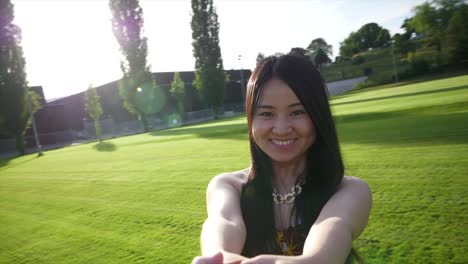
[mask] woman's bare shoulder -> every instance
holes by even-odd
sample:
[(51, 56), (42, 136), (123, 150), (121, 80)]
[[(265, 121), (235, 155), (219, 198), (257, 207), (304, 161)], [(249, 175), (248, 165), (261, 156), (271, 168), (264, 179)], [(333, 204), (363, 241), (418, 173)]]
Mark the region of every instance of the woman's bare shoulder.
[(345, 188), (347, 189), (354, 190), (359, 191), (357, 190), (363, 191), (370, 192), (370, 189), (368, 183), (362, 179), (358, 177), (354, 176), (344, 176), (338, 188), (341, 189)]
[(231, 188), (235, 190), (240, 194), (242, 187), (246, 181), (248, 170), (249, 169), (245, 169), (243, 170), (242, 170), (231, 172), (222, 173), (212, 178), (208, 186), (208, 189), (215, 188), (215, 189), (224, 188)]

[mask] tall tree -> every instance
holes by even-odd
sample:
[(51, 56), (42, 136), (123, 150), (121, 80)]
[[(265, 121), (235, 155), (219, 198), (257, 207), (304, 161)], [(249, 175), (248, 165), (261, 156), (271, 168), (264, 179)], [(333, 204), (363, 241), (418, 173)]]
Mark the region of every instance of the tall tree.
[(344, 40), (340, 44), (340, 56), (343, 58), (348, 58), (352, 56), (360, 51), (360, 37), (357, 32), (351, 32), (349, 36)]
[(265, 55), (263, 53), (259, 52), (257, 55), (256, 60), (256, 64), (258, 64), (265, 59)]
[(224, 71), (219, 42), (219, 26), (218, 17), (212, 0), (192, 0), (192, 19), (191, 23), (193, 52), (195, 59), (196, 78), (194, 82), (194, 86), (201, 91), (202, 98), (207, 105), (213, 109), (216, 117), (219, 107), (223, 104), (226, 82), (228, 77)]
[[(14, 16), (14, 8), (12, 3), (8, 0), (0, 1), (0, 120), (2, 120), (0, 128), (3, 134), (14, 137), (16, 141), (16, 148), (19, 153), (25, 154), (25, 145), (24, 138), (26, 130), (29, 126), (31, 121), (29, 111), (30, 106), (33, 112), (40, 108), (38, 95), (28, 89), (27, 84), (25, 68), (25, 61), (21, 44), (21, 31), (19, 27), (12, 23)], [(32, 102), (32, 106), (28, 104), (28, 96)]]
[(396, 33), (392, 38), (393, 43), (395, 50), (396, 53), (406, 56), (408, 52), (416, 50), (415, 49), (415, 44), (408, 39), (407, 40), (407, 36), (405, 33), (403, 34)]
[(365, 51), (371, 48), (377, 48), (386, 46), (390, 43), (391, 37), (389, 32), (387, 29), (383, 28), (376, 23), (367, 23), (360, 28), (357, 32), (352, 32), (344, 41), (340, 43), (340, 55), (344, 57), (350, 57), (360, 52)]
[(468, 5), (461, 5), (454, 13), (449, 22), (447, 29), (446, 36), (448, 47), (449, 56), (452, 63), (457, 63), (468, 65)]
[(332, 62), (331, 61), (331, 60), (325, 52), (324, 50), (320, 49), (313, 55), (315, 55), (313, 59), (314, 62), (317, 68), (320, 70), (323, 64)]
[[(138, 115), (141, 118), (145, 132), (148, 131), (147, 113), (143, 110), (148, 106), (138, 104), (138, 94), (141, 90), (142, 85), (146, 83), (153, 84), (155, 82), (150, 71), (150, 67), (147, 63), (147, 38), (143, 36), (143, 11), (139, 4), (139, 0), (110, 0), (109, 5), (112, 15), (112, 26), (113, 32), (120, 46), (120, 50), (124, 58), (121, 62), (121, 69), (123, 73), (123, 77), (119, 83), (119, 93), (123, 99), (125, 108), (131, 113)], [(157, 89), (152, 85), (145, 85), (146, 89)]]
[(425, 41), (428, 46), (432, 45), (436, 46), (438, 51), (442, 51), (442, 39), (443, 27), (441, 23), (438, 19), (438, 13), (435, 7), (428, 2), (426, 2), (420, 5), (419, 5), (414, 8), (415, 15), (409, 23), (411, 27), (415, 29), (416, 32), (426, 34)]
[(322, 38), (317, 38), (313, 40), (312, 40), (308, 47), (307, 48), (308, 53), (312, 58), (312, 59), (316, 66), (320, 69), (322, 64), (326, 63), (331, 62), (330, 58), (333, 54), (333, 49), (332, 45), (330, 45)]
[(96, 135), (98, 138), (100, 143), (102, 141), (101, 134), (100, 118), (103, 112), (100, 101), (100, 98), (95, 88), (94, 88), (90, 85), (85, 93), (85, 109), (90, 117), (93, 118)]
[(460, 6), (464, 5), (464, 0), (432, 0), (434, 1), (424, 3), (413, 8), (415, 15), (410, 19), (409, 24), (417, 33), (425, 34), (425, 41), (427, 46), (435, 46), (441, 54), (445, 49), (444, 45), (445, 39), (445, 34), (449, 24), (449, 22), (454, 13)]
[(300, 47), (295, 47), (291, 49), (288, 54), (292, 55), (301, 56), (309, 58), (308, 53), (309, 52), (305, 49)]
[(184, 109), (185, 89), (185, 85), (183, 81), (180, 76), (180, 72), (175, 72), (174, 75), (173, 80), (171, 83), (170, 93), (171, 93), (173, 97), (177, 102), (177, 108), (180, 115), (183, 115), (185, 111)]
[(310, 53), (314, 53), (318, 51), (318, 50), (322, 50), (327, 56), (332, 56), (333, 54), (333, 49), (332, 45), (330, 45), (322, 38), (317, 38), (313, 40), (312, 40), (307, 49)]

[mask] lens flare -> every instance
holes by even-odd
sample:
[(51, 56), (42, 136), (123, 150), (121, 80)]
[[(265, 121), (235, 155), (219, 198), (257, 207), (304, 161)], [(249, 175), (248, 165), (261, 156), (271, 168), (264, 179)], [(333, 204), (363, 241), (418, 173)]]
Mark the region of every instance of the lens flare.
[(150, 82), (146, 82), (137, 88), (137, 93), (136, 91), (135, 99), (136, 107), (140, 110), (146, 114), (152, 114), (159, 113), (165, 105), (166, 101), (166, 96), (163, 90), (158, 86)]
[(169, 115), (167, 120), (168, 124), (168, 127), (178, 127), (182, 125), (182, 120), (181, 116), (177, 113), (174, 113)]

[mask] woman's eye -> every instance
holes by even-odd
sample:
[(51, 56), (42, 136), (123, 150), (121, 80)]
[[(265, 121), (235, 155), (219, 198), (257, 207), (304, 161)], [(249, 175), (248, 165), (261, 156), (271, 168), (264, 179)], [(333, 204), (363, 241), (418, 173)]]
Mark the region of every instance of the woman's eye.
[(302, 115), (306, 113), (304, 110), (296, 110), (291, 113), (293, 116)]
[(260, 111), (259, 116), (266, 117), (270, 117), (274, 115), (270, 112), (261, 112)]

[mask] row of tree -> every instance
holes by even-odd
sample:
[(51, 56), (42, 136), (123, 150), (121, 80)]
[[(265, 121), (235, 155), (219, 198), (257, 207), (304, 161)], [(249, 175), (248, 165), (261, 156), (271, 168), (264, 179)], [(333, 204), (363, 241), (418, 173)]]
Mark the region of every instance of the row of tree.
[[(149, 129), (147, 115), (159, 112), (166, 101), (165, 94), (158, 86), (151, 72), (151, 67), (147, 61), (148, 46), (147, 39), (143, 34), (143, 11), (138, 0), (109, 0), (109, 5), (112, 15), (112, 29), (115, 37), (119, 44), (122, 57), (120, 64), (123, 76), (119, 82), (119, 93), (123, 100), (124, 107), (131, 113), (137, 115), (142, 122), (145, 132)], [(21, 29), (12, 23), (14, 17), (13, 6), (10, 0), (0, 1), (0, 136), (16, 137), (17, 149), (21, 154), (25, 153), (24, 135), (31, 121), (31, 116), (28, 112), (28, 98), (32, 99), (32, 111), (39, 109), (39, 97), (35, 94), (30, 94), (27, 84), (25, 69), (25, 61), (21, 45)], [(212, 0), (192, 0), (192, 23), (193, 53), (196, 60), (196, 78), (193, 84), (200, 92), (204, 103), (216, 113), (222, 104), (226, 82), (228, 78), (224, 71), (219, 44), (219, 26), (217, 13)], [(99, 97), (95, 89), (90, 86), (85, 94), (85, 107), (88, 114), (94, 121), (97, 134), (100, 140), (100, 130), (99, 120), (103, 113)], [(185, 88), (179, 74), (175, 73), (171, 86), (170, 93), (177, 102), (177, 109), (182, 116), (184, 109)]]
[[(120, 49), (123, 56), (121, 66), (123, 77), (119, 84), (119, 92), (124, 101), (125, 108), (131, 113), (138, 115), (142, 121), (145, 133), (148, 129), (147, 115), (159, 112), (164, 104), (164, 94), (158, 86), (151, 73), (151, 67), (147, 63), (147, 38), (142, 36), (143, 23), (143, 12), (138, 0), (110, 0), (109, 4), (112, 14), (113, 33), (120, 45)], [(222, 104), (227, 76), (224, 71), (219, 42), (219, 28), (218, 17), (212, 0), (192, 0), (192, 19), (191, 23), (193, 43), (193, 53), (196, 60), (195, 67), (196, 78), (193, 84), (200, 92), (203, 100), (207, 106), (213, 108), (215, 113)], [(184, 97), (185, 89), (179, 74), (175, 74), (171, 93), (177, 102), (177, 108), (181, 115), (183, 114)]]
[(349, 58), (361, 52), (374, 48), (384, 47), (389, 45), (393, 42), (396, 52), (406, 55), (408, 52), (415, 51), (418, 43), (416, 40), (420, 39), (424, 46), (434, 46), (439, 53), (440, 57), (444, 56), (448, 58), (450, 63), (467, 63), (468, 57), (468, 6), (464, 0), (433, 0), (424, 3), (413, 8), (414, 16), (405, 19), (401, 27), (405, 32), (401, 34), (397, 33), (390, 37), (389, 31), (375, 23), (369, 23), (362, 26), (359, 30), (351, 33), (344, 41), (340, 43), (340, 58)]
[[(103, 111), (102, 106), (100, 102), (100, 97), (97, 93), (97, 89), (90, 85), (84, 95), (85, 97), (85, 109), (87, 113), (93, 121), (96, 135), (100, 143), (102, 140), (101, 136), (102, 132), (100, 122), (101, 116), (103, 115)], [(185, 88), (185, 84), (181, 78), (179, 73), (175, 71), (174, 75), (169, 92), (176, 102), (177, 106), (176, 105), (177, 110), (180, 114), (184, 113), (185, 109), (184, 108)], [(161, 103), (156, 102), (156, 104), (151, 103), (149, 106), (154, 108), (154, 105), (157, 105)], [(158, 98), (164, 97), (166, 95), (162, 94)], [(149, 101), (153, 102), (156, 101), (152, 99)], [(147, 113), (147, 110), (142, 112)], [(150, 91), (154, 91), (151, 88)], [(161, 101), (161, 99), (158, 100)]]
[(24, 140), (26, 129), (31, 124), (31, 112), (35, 112), (40, 108), (39, 97), (37, 94), (29, 90), (27, 85), (25, 67), (25, 61), (21, 44), (22, 35), (21, 30), (17, 25), (13, 24), (14, 15), (12, 3), (8, 0), (0, 1), (0, 136), (5, 137), (14, 137), (16, 141), (16, 148), (21, 153), (25, 153), (25, 145)]
[[(310, 44), (305, 48), (299, 47), (295, 47), (290, 50), (288, 54), (300, 56), (304, 56), (310, 59), (319, 69), (323, 64), (332, 62), (331, 58), (330, 58), (333, 54), (333, 47), (326, 42), (323, 38), (317, 38), (312, 40)], [(260, 52), (257, 56), (256, 60), (257, 64), (265, 59), (265, 55)], [(278, 52), (273, 55), (278, 56), (283, 55), (283, 53)]]
[(422, 35), (425, 46), (435, 46), (440, 56), (448, 58), (449, 63), (459, 63), (468, 64), (468, 6), (465, 0), (434, 0), (419, 5), (414, 8), (415, 15), (405, 21), (402, 26), (406, 31), (406, 36), (414, 32)]
[(358, 31), (350, 33), (350, 34), (344, 41), (340, 43), (340, 56), (345, 58), (350, 57), (360, 52), (370, 50), (368, 49), (375, 48), (384, 47), (389, 45), (391, 39), (390, 34), (388, 30), (380, 26), (376, 23), (369, 23), (362, 26)]

